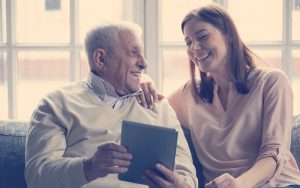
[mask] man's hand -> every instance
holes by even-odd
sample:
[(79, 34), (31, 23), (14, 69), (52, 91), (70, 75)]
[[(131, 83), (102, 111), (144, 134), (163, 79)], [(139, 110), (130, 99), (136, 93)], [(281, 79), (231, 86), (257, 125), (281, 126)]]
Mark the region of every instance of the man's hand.
[(99, 177), (104, 177), (108, 175), (109, 174), (119, 173), (123, 173), (127, 172), (132, 156), (129, 152), (128, 154), (127, 151), (125, 147), (121, 145), (119, 145), (115, 143), (106, 143), (99, 146), (93, 156), (83, 161), (84, 166), (84, 170), (87, 181), (91, 181)]
[(205, 185), (205, 188), (247, 188), (250, 187), (246, 185), (237, 178), (235, 178), (229, 174), (227, 173), (225, 173), (211, 181)]
[(143, 179), (145, 182), (149, 187), (150, 188), (190, 188), (190, 187), (182, 176), (181, 176), (176, 172), (174, 172), (164, 166), (160, 164), (157, 164), (156, 167), (157, 171), (162, 175), (160, 175), (150, 170), (146, 170)]

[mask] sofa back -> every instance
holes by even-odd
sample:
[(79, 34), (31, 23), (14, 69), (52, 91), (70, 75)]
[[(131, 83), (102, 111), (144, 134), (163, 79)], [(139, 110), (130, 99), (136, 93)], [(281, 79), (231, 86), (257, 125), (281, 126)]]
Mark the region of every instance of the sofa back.
[(294, 117), (293, 122), (292, 132), (291, 147), (291, 151), (297, 162), (299, 169), (300, 167), (300, 115), (298, 115)]
[(27, 188), (24, 177), (25, 161), (25, 138), (27, 126), (28, 123), (24, 122), (6, 121), (0, 121), (0, 188)]
[[(0, 121), (0, 188), (27, 188), (24, 177), (25, 162), (25, 139), (28, 123), (29, 122), (4, 121)], [(291, 150), (293, 154), (297, 161), (299, 168), (300, 166), (300, 114), (294, 118), (292, 132), (292, 139)], [(200, 182), (204, 182), (204, 178), (202, 174), (202, 167), (200, 163), (197, 159), (195, 151), (193, 147), (189, 131), (184, 128), (184, 132), (191, 150), (193, 159), (197, 172), (197, 176)], [(198, 186), (202, 187), (201, 185)]]

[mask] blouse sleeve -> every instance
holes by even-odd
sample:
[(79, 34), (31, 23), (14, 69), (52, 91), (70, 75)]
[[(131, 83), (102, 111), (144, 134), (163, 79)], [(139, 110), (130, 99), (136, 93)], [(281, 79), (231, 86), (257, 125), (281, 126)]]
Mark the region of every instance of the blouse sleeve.
[(287, 76), (281, 71), (275, 71), (269, 72), (264, 80), (265, 84), (263, 92), (263, 109), (262, 124), (263, 128), (262, 133), (262, 139), (260, 151), (259, 155), (257, 160), (267, 157), (273, 157), (277, 164), (277, 169), (274, 176), (280, 172), (283, 164), (285, 160), (289, 160), (290, 151), (292, 117), (293, 101), (293, 94)]

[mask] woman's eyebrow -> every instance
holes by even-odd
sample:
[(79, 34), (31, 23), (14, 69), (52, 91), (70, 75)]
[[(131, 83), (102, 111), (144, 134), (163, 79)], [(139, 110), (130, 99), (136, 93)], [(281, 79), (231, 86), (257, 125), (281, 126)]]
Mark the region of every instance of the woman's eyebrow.
[[(201, 33), (206, 31), (206, 29), (201, 29), (197, 31), (193, 34), (196, 35), (197, 35)], [(184, 40), (187, 41), (185, 40), (189, 39), (189, 37), (185, 37)]]

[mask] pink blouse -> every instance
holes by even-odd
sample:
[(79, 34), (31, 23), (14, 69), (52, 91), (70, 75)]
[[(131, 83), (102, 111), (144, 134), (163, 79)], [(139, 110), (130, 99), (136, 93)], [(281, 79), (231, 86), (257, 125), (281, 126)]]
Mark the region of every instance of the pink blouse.
[(225, 173), (229, 173), (235, 177), (239, 176), (251, 168), (257, 160), (267, 157), (273, 157), (277, 163), (277, 168), (274, 175), (267, 184), (259, 185), (259, 187), (280, 187), (292, 184), (300, 184), (300, 173), (295, 160), (290, 151), (293, 101), (293, 94), (286, 75), (282, 71), (273, 69), (256, 69), (249, 74), (248, 80), (251, 87), (249, 94), (242, 94), (238, 93), (233, 83), (230, 84), (226, 110), (225, 111), (217, 95), (218, 85), (215, 83), (213, 103), (206, 103), (201, 100), (199, 104), (196, 104), (192, 95), (192, 87), (191, 82), (187, 83), (169, 97), (169, 101), (176, 112), (179, 120), (182, 125), (190, 129), (192, 139), (198, 158), (203, 166), (203, 173), (207, 182)]

